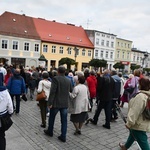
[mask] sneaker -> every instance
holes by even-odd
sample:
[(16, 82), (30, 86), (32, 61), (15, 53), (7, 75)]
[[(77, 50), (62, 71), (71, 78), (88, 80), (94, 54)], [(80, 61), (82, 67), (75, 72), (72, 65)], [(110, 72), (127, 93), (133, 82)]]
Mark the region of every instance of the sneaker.
[(66, 142), (66, 139), (65, 139), (60, 136), (58, 136), (58, 139), (63, 142)]

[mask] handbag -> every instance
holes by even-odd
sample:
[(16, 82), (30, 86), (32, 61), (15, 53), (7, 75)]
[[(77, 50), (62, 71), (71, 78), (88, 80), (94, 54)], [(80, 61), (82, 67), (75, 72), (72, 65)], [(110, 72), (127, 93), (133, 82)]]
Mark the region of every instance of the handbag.
[(37, 101), (45, 100), (47, 96), (46, 97), (45, 91), (42, 90), (40, 93), (37, 93), (36, 100)]
[(136, 87), (129, 87), (125, 89), (125, 92), (129, 92), (127, 93), (132, 94), (135, 88)]
[(0, 117), (1, 122), (2, 126), (2, 127), (4, 130), (5, 131), (6, 131), (12, 126), (13, 122), (11, 118), (10, 114), (6, 113), (6, 114)]

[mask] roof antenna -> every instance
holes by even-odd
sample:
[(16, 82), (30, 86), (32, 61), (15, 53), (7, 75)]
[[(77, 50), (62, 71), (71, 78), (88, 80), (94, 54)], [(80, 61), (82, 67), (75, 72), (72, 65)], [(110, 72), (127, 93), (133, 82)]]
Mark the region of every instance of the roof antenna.
[(91, 21), (91, 20), (88, 19), (87, 22), (87, 30), (89, 26), (89, 25)]

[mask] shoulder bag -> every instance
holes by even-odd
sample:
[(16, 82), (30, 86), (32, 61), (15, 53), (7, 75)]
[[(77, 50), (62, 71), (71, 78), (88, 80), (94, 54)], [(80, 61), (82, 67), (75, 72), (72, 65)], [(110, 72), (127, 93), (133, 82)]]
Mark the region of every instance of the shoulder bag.
[[(43, 89), (42, 87), (42, 91), (39, 93), (37, 93), (36, 100), (37, 101), (45, 100), (47, 97), (44, 90)], [(42, 86), (43, 88), (43, 83)]]
[(6, 131), (12, 126), (13, 122), (9, 113), (7, 113), (3, 115), (0, 117), (2, 127), (4, 130), (5, 131)]

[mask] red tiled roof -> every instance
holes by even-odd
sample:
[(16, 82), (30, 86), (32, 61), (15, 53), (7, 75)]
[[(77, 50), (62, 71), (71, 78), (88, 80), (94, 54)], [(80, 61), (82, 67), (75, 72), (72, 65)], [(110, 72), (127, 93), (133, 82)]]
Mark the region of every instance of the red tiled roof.
[(93, 48), (93, 44), (91, 42), (88, 38), (85, 31), (82, 27), (78, 27), (70, 24), (66, 24), (50, 21), (38, 18), (34, 18), (34, 22), (37, 30), (41, 38), (41, 40), (49, 42), (60, 43), (65, 44), (69, 44), (71, 45), (84, 47)]
[(25, 38), (38, 39), (40, 40), (40, 38), (37, 32), (32, 18), (30, 17), (28, 17), (24, 15), (20, 15), (8, 12), (4, 12), (0, 17), (0, 34), (5, 35), (7, 35), (12, 36)]
[(15, 14), (14, 13), (6, 12), (0, 16), (0, 34), (27, 38), (40, 39), (44, 42), (50, 42), (62, 44), (77, 46), (90, 48), (94, 48), (93, 44), (91, 42), (87, 36), (85, 31), (82, 27), (78, 27), (70, 24), (65, 24), (38, 18), (33, 18), (28, 16)]

